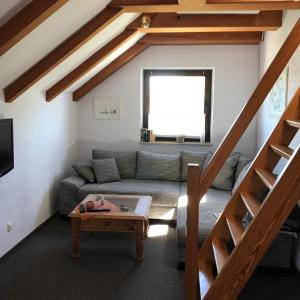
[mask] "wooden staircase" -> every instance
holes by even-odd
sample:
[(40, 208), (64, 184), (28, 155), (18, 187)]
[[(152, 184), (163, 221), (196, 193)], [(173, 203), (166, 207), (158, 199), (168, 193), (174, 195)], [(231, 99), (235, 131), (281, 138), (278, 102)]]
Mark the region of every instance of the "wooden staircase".
[[(300, 43), (300, 18), (248, 102), (215, 154), (201, 178), (198, 165), (189, 165), (188, 172), (187, 241), (186, 258), (185, 299), (190, 300), (197, 300), (199, 291), (201, 299), (210, 300), (235, 300), (279, 231), (284, 222), (300, 198), (300, 148), (291, 149), (290, 144), (300, 128), (300, 88), (296, 93), (274, 130), (254, 160), (245, 177), (237, 190), (233, 195), (213, 229), (200, 249), (197, 247), (199, 214), (199, 202), (247, 127), (290, 58)], [(285, 159), (285, 165), (281, 173), (277, 177), (273, 172), (280, 159)], [(246, 224), (243, 220), (247, 213), (253, 218)]]
[[(200, 250), (198, 266), (200, 281), (201, 299), (235, 299), (275, 237), (286, 219), (300, 198), (300, 151), (298, 146), (294, 151), (288, 147), (299, 128), (289, 125), (288, 121), (292, 121), (296, 124), (300, 125), (300, 88), (275, 129), (253, 162), (243, 181), (218, 220), (213, 230)], [(287, 160), (286, 166), (280, 175), (276, 178), (272, 172), (281, 157)], [(247, 211), (251, 214), (253, 220), (247, 225), (242, 222)], [(233, 251), (229, 251), (227, 244), (232, 240), (234, 247)], [(267, 191), (265, 199), (259, 199), (259, 195)]]

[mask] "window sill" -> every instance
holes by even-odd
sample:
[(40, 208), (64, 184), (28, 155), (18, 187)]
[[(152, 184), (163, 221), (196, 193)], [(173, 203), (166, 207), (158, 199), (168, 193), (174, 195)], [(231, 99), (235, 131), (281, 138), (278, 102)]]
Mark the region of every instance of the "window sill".
[(171, 141), (158, 141), (156, 142), (140, 142), (140, 144), (148, 144), (155, 145), (153, 144), (172, 145), (187, 145), (204, 146), (212, 146), (212, 143), (206, 142), (189, 142), (179, 143)]

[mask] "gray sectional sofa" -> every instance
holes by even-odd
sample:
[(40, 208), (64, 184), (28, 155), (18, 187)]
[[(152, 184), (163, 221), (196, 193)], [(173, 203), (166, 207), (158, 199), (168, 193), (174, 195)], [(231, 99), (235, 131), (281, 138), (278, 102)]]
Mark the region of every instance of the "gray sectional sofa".
[[(202, 171), (208, 163), (211, 157), (211, 153), (207, 152), (201, 152), (183, 151), (179, 154), (161, 154), (142, 151), (134, 151), (120, 152), (100, 150), (93, 150), (92, 155), (92, 160), (99, 160), (115, 158), (120, 175), (120, 180), (102, 183), (98, 183), (96, 178), (91, 178), (85, 174), (81, 174), (78, 166), (74, 166), (78, 174), (70, 176), (61, 182), (59, 194), (59, 211), (61, 215), (66, 215), (87, 195), (91, 193), (101, 193), (106, 194), (110, 193), (123, 194), (145, 194), (153, 197), (150, 218), (155, 219), (163, 219), (176, 218), (177, 226), (178, 262), (184, 261), (185, 244), (186, 234), (186, 203), (187, 199), (186, 190), (187, 169), (188, 163), (198, 163)], [(199, 243), (201, 243), (210, 230), (216, 220), (215, 214), (220, 213), (230, 198), (233, 186), (240, 172), (249, 160), (240, 154), (235, 152), (228, 160), (206, 195), (206, 201), (201, 203), (200, 207), (199, 236)], [(86, 168), (93, 168), (89, 163), (84, 163)]]
[[(164, 219), (164, 216), (170, 216), (170, 210), (177, 208), (178, 202), (186, 193), (186, 189), (187, 167), (188, 163), (198, 163), (203, 171), (212, 155), (207, 152), (199, 152), (183, 151), (179, 154), (161, 154), (142, 151), (134, 151), (120, 152), (100, 150), (93, 150), (92, 155), (92, 160), (101, 160), (115, 157), (121, 180), (99, 183), (96, 178), (92, 179), (88, 177), (80, 175), (80, 171), (76, 165), (74, 166), (78, 174), (70, 176), (61, 182), (59, 194), (59, 211), (61, 215), (66, 215), (87, 195), (91, 193), (101, 193), (106, 194), (110, 193), (123, 194), (145, 194), (153, 197), (150, 217), (157, 219)], [(209, 205), (220, 206), (220, 211), (225, 206), (227, 201), (230, 197), (230, 192), (233, 186), (237, 173), (241, 168), (239, 167), (241, 154), (234, 154), (229, 161), (229, 166), (226, 166), (222, 174), (215, 181), (215, 187), (220, 190), (216, 193), (217, 197), (210, 197)], [(184, 215), (180, 206), (178, 210), (180, 215)], [(86, 162), (86, 167), (93, 168)], [(220, 194), (223, 201), (219, 200)], [(214, 195), (213, 189), (210, 194)], [(172, 217), (176, 219), (176, 214)], [(181, 220), (176, 220), (180, 224)]]
[[(185, 258), (186, 224), (187, 184), (187, 169), (188, 163), (199, 163), (202, 172), (206, 167), (212, 155), (208, 152), (201, 152), (183, 151), (179, 154), (161, 154), (142, 151), (133, 151), (121, 152), (101, 150), (92, 150), (92, 161), (74, 165), (77, 173), (65, 179), (61, 182), (59, 194), (59, 211), (61, 215), (66, 215), (81, 201), (90, 193), (117, 194), (142, 194), (152, 196), (152, 204), (149, 218), (156, 219), (169, 219), (171, 214), (176, 221), (178, 257), (178, 264), (183, 266)], [(201, 244), (215, 223), (219, 214), (230, 199), (233, 190), (240, 182), (250, 160), (238, 152), (229, 157), (208, 191), (201, 201), (199, 209), (199, 245)], [(294, 237), (290, 235), (280, 236), (281, 241), (276, 240), (273, 253), (280, 253), (276, 260), (281, 260), (280, 264), (285, 266), (289, 264)], [(117, 175), (110, 170), (101, 169), (97, 163), (103, 161), (111, 163), (112, 159), (117, 169)], [(272, 254), (265, 258), (265, 265), (275, 264)], [(282, 251), (281, 240), (291, 245)], [(109, 180), (105, 180), (105, 173), (109, 174)]]

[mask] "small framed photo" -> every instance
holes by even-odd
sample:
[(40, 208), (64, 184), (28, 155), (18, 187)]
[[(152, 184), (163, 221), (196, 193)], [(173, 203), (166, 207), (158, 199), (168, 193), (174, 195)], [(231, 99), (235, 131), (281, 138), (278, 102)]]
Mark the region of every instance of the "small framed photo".
[(119, 120), (121, 117), (121, 102), (120, 98), (99, 97), (95, 97), (94, 100), (94, 119), (101, 120)]
[(286, 68), (279, 77), (277, 81), (271, 90), (269, 94), (269, 113), (270, 117), (275, 118), (279, 118), (282, 114), (284, 111), (286, 107), (287, 98), (288, 76), (288, 68)]

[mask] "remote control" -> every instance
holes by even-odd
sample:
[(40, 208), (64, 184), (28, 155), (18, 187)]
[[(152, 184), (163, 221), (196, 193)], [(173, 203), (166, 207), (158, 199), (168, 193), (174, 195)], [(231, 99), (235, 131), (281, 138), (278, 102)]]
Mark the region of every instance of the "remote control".
[(95, 209), (87, 209), (87, 212), (110, 212), (111, 210), (112, 209), (106, 208), (95, 208), (97, 209), (93, 208)]

